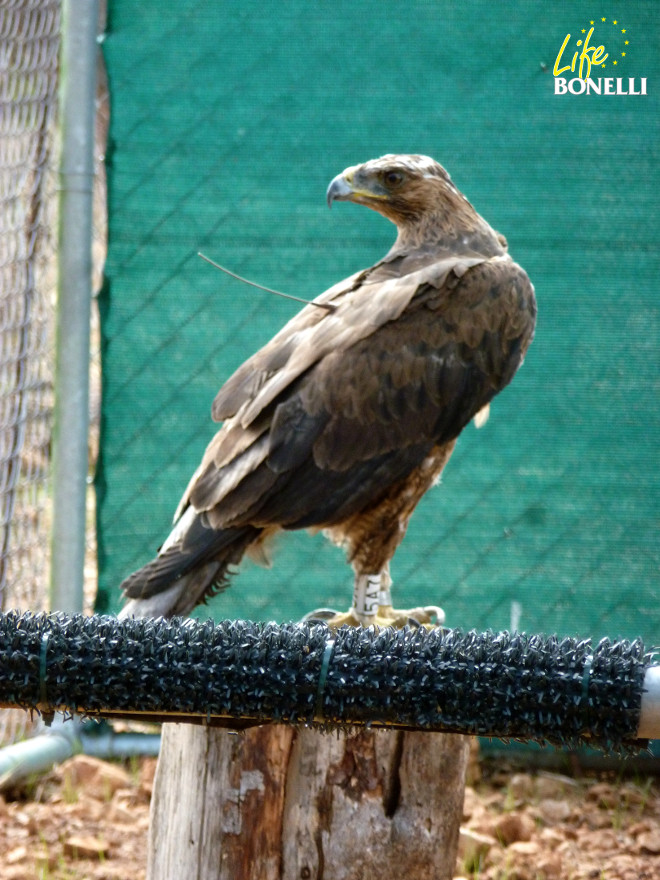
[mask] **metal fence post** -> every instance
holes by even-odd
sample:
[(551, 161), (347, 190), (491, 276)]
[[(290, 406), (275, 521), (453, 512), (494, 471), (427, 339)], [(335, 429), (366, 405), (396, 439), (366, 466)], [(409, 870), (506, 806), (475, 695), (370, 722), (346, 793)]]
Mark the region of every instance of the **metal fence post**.
[(83, 605), (83, 585), (88, 454), (89, 355), (92, 264), (92, 205), (94, 166), (93, 161), (97, 47), (98, 0), (64, 0), (61, 59), (60, 131), (61, 135), (58, 296), (55, 373), (55, 418), (53, 442), (53, 511), (51, 585), (51, 609), (69, 611), (81, 610)]

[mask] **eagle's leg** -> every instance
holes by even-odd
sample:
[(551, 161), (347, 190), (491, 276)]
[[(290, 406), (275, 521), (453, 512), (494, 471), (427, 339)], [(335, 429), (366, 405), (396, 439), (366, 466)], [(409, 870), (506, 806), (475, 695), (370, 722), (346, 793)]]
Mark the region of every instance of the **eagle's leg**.
[(390, 588), (392, 583), (388, 561), (379, 573), (367, 573), (356, 571), (352, 606), (347, 612), (330, 614), (321, 612), (313, 612), (310, 618), (317, 619), (322, 618), (330, 627), (337, 628), (343, 625), (389, 627), (401, 628), (406, 625), (423, 625), (428, 626), (441, 625), (445, 618), (443, 610), (436, 606), (428, 606), (409, 609), (393, 609)]
[(406, 609), (393, 609), (391, 595), (390, 561), (405, 534), (410, 517), (416, 505), (426, 491), (437, 481), (455, 446), (455, 439), (433, 448), (421, 464), (406, 477), (390, 487), (386, 495), (359, 511), (339, 525), (325, 529), (326, 535), (336, 543), (345, 547), (355, 574), (353, 601), (348, 613), (340, 614), (324, 609), (313, 612), (306, 619), (322, 620), (332, 627), (339, 627), (344, 624), (382, 627), (391, 626), (400, 628), (408, 624), (430, 626), (441, 625), (445, 618), (444, 611), (436, 606)]
[(395, 609), (392, 604), (390, 587), (392, 583), (388, 562), (380, 574), (380, 587), (378, 595), (378, 606), (375, 619), (370, 622), (378, 626), (393, 626), (397, 628), (401, 628), (406, 625), (422, 624), (428, 626), (439, 626), (444, 623), (445, 615), (443, 609), (438, 606), (427, 606), (408, 609)]
[(441, 625), (445, 618), (443, 610), (436, 606), (429, 606), (406, 609), (395, 609), (392, 604), (390, 587), (392, 583), (388, 562), (379, 574), (367, 575), (356, 574), (353, 601), (349, 614), (364, 626), (374, 625), (380, 627), (392, 626), (398, 628), (408, 625)]
[[(374, 623), (378, 625), (378, 613), (382, 604), (391, 604), (389, 588), (391, 582), (388, 569), (382, 572), (369, 574), (360, 574), (356, 573), (352, 606), (348, 613), (352, 617), (361, 625), (368, 626)], [(382, 589), (385, 583), (385, 590)]]
[[(328, 609), (318, 609), (305, 615), (305, 620), (316, 621), (323, 621), (332, 628), (338, 628), (344, 625), (367, 627), (374, 624), (379, 625), (377, 617), (381, 595), (381, 574), (355, 574), (353, 601), (350, 609), (346, 612), (339, 612)], [(387, 594), (389, 598), (389, 586)]]

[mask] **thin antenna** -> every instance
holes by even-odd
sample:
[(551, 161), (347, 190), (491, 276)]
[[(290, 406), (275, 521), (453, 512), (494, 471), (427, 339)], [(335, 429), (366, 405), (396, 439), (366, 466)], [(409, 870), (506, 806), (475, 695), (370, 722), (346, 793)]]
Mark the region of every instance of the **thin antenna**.
[(200, 252), (198, 252), (198, 256), (211, 265), (233, 278), (239, 281), (256, 288), (288, 299), (325, 309), (331, 312), (335, 311), (338, 306), (328, 303), (320, 303), (306, 300), (302, 298), (279, 291), (270, 288), (249, 280), (227, 269)]

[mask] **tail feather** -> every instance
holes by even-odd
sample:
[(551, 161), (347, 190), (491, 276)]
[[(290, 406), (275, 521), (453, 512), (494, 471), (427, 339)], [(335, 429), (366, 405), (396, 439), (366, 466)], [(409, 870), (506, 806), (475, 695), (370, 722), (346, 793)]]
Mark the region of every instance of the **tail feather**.
[(220, 563), (209, 563), (182, 577), (149, 598), (129, 598), (118, 615), (121, 620), (129, 617), (142, 618), (151, 618), (181, 616), (187, 616), (196, 605), (204, 601), (204, 597), (214, 590), (212, 585), (209, 590), (209, 585), (214, 583)]
[(128, 601), (120, 616), (164, 616), (183, 615), (215, 593), (227, 587), (230, 566), (237, 565), (247, 549), (259, 536), (260, 530), (251, 526), (233, 529), (214, 530), (205, 526), (198, 515), (191, 519), (189, 527), (183, 534), (179, 533), (175, 542), (168, 541), (156, 558), (126, 578), (120, 587)]

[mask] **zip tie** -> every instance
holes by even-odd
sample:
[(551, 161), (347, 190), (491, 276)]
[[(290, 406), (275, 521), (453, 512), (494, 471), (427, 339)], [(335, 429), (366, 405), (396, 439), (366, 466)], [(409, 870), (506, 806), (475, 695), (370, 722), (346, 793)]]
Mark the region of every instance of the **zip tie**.
[(47, 661), (47, 649), (50, 633), (46, 630), (42, 635), (40, 650), (39, 675), (39, 701), (42, 706), (47, 706), (47, 687), (46, 683)]
[(315, 706), (315, 718), (323, 719), (323, 702), (324, 690), (327, 679), (329, 668), (335, 645), (334, 639), (330, 639), (326, 643), (322, 659), (318, 682)]
[(585, 657), (582, 679), (582, 684), (581, 703), (583, 704), (585, 712), (585, 719), (588, 719), (589, 709), (588, 698), (589, 700), (589, 682), (594, 656), (591, 654)]

